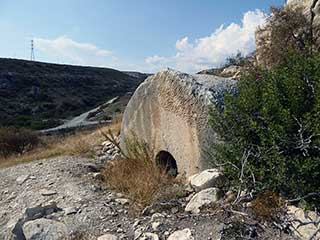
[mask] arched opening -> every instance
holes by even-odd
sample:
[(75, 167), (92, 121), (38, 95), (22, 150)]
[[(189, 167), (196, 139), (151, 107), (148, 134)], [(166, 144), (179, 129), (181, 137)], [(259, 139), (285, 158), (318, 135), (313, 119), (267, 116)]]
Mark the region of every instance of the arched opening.
[(172, 155), (169, 152), (165, 151), (160, 151), (156, 156), (156, 162), (159, 167), (166, 172), (169, 176), (176, 177), (178, 174), (178, 170), (176, 161)]

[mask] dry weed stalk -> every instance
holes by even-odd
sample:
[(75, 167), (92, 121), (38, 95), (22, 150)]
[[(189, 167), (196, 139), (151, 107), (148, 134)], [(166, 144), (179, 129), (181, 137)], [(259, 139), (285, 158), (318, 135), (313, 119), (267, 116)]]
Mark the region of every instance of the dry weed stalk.
[(146, 143), (137, 140), (136, 136), (132, 135), (131, 140), (126, 142), (126, 152), (121, 148), (116, 137), (111, 130), (102, 133), (105, 138), (116, 146), (120, 151), (123, 157), (121, 160), (113, 161), (107, 165), (103, 173), (105, 177), (107, 186), (116, 191), (123, 193), (133, 200), (137, 207), (140, 209), (150, 204), (165, 195), (173, 194), (168, 189), (177, 183), (177, 180), (169, 176), (157, 166), (154, 160), (154, 157)]

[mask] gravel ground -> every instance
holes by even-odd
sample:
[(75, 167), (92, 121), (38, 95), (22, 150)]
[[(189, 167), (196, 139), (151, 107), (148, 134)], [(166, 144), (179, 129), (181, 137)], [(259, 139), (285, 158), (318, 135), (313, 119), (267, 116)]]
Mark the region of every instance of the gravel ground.
[(108, 233), (114, 234), (120, 239), (136, 239), (143, 239), (143, 234), (139, 237), (139, 233), (151, 232), (157, 234), (160, 239), (166, 239), (174, 231), (189, 228), (194, 239), (210, 239), (214, 240), (223, 239), (291, 239), (290, 237), (282, 234), (277, 230), (267, 227), (262, 231), (257, 224), (243, 226), (231, 223), (233, 217), (225, 214), (210, 214), (206, 213), (194, 215), (183, 212), (183, 208), (186, 203), (185, 199), (177, 200), (171, 209), (158, 210), (145, 216), (136, 217), (132, 214), (130, 202), (123, 195), (114, 193), (104, 187), (98, 181), (99, 160), (74, 157), (60, 157), (52, 159), (37, 161), (0, 170), (0, 239), (27, 239), (20, 233), (24, 231), (25, 223), (43, 219), (49, 219), (56, 223), (62, 223), (66, 228), (69, 237), (83, 233), (89, 239), (95, 239), (99, 236)]

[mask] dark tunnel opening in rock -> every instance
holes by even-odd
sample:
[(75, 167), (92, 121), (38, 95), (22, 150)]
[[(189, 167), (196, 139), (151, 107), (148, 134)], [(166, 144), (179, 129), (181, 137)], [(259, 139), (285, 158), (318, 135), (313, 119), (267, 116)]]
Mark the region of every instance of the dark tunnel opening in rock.
[(165, 151), (160, 151), (156, 156), (156, 162), (159, 168), (165, 171), (166, 174), (170, 176), (175, 177), (178, 175), (178, 170), (176, 161), (172, 155), (169, 152)]

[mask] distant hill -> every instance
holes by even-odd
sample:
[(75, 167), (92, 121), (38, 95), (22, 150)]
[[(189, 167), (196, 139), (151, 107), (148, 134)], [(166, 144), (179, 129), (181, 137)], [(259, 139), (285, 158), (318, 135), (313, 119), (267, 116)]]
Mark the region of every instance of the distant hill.
[(148, 75), (139, 73), (131, 74), (127, 74), (123, 72), (107, 68), (88, 67), (65, 65), (53, 64), (12, 59), (6, 59), (0, 58), (0, 126), (6, 126), (11, 125), (36, 129), (42, 129), (56, 126), (61, 124), (61, 120), (72, 117), (89, 110), (115, 97), (125, 96), (129, 92), (133, 92), (137, 87)]

